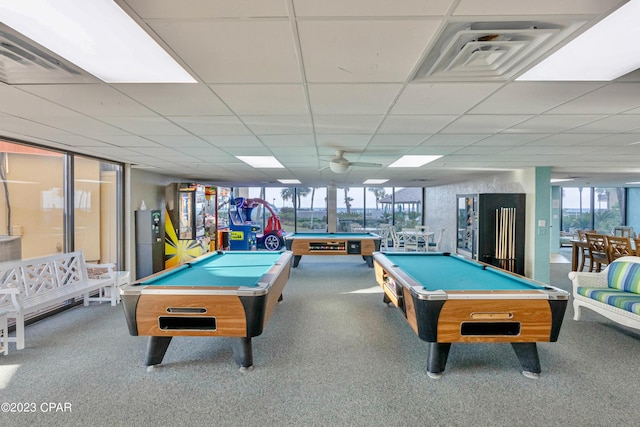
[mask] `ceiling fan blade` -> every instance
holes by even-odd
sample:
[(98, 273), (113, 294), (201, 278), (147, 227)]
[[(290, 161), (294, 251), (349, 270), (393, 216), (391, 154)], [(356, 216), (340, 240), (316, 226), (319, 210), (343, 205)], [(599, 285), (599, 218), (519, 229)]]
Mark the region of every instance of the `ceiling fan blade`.
[(382, 167), (382, 164), (366, 162), (350, 162), (350, 166), (365, 167)]

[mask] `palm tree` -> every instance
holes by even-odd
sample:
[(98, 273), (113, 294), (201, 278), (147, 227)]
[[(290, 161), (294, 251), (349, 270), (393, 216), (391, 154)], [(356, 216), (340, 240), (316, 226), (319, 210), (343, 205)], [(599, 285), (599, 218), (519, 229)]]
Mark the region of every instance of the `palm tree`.
[(281, 191), (281, 196), (284, 202), (290, 199), (292, 200), (292, 204), (295, 204), (294, 196), (295, 194), (295, 188), (293, 187), (289, 187), (287, 188), (283, 188)]
[(379, 202), (386, 194), (386, 192), (384, 188), (380, 187), (371, 187), (367, 189), (374, 194), (376, 202), (376, 210), (380, 209), (379, 208)]
[(312, 190), (308, 187), (299, 187), (296, 189), (296, 193), (298, 202), (298, 207), (302, 206), (301, 205), (301, 197), (306, 197), (311, 191)]
[(344, 192), (344, 198), (346, 209), (346, 213), (349, 214), (350, 214), (351, 203), (349, 203), (353, 201), (353, 198), (348, 197), (349, 187), (345, 187), (343, 188)]

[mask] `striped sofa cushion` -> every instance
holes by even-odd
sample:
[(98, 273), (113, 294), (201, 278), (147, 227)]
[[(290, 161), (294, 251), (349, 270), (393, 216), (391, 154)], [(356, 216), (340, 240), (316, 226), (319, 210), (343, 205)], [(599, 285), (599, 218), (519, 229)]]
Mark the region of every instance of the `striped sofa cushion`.
[(608, 269), (608, 285), (610, 288), (617, 289), (629, 292), (640, 294), (640, 263), (625, 262), (621, 261), (622, 262), (615, 262), (611, 263)]
[(640, 295), (635, 294), (617, 289), (609, 288), (600, 288), (578, 287), (577, 291), (579, 295), (581, 295), (612, 306), (640, 315)]

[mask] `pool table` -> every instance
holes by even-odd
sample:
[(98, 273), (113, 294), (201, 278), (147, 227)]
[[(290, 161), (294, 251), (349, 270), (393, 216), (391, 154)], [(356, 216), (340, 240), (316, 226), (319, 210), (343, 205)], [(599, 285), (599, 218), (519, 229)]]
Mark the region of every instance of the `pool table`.
[(295, 233), (289, 234), (284, 237), (286, 249), (292, 251), (294, 256), (293, 267), (297, 267), (302, 256), (305, 255), (353, 255), (362, 256), (369, 267), (373, 268), (373, 252), (380, 251), (381, 237), (374, 233)]
[(553, 342), (557, 341), (569, 297), (569, 292), (533, 281), (525, 277), (510, 273), (493, 266), (447, 253), (387, 253), (375, 252), (374, 257), (376, 281), (384, 289), (384, 302), (393, 304), (401, 311), (410, 326), (419, 337), (428, 343), (427, 374), (433, 378), (438, 378), (444, 371), (451, 343), (511, 343), (523, 369), (523, 375), (536, 379), (541, 371), (536, 342)]
[(235, 337), (233, 349), (235, 359), (242, 371), (253, 366), (251, 339), (262, 333), (276, 304), (281, 298), (283, 290), (290, 276), (292, 253), (287, 251), (239, 251), (227, 252), (217, 251), (197, 258), (182, 265), (162, 271), (120, 288), (125, 315), (130, 334), (136, 336), (149, 336), (145, 366), (152, 367), (161, 363), (173, 336)]

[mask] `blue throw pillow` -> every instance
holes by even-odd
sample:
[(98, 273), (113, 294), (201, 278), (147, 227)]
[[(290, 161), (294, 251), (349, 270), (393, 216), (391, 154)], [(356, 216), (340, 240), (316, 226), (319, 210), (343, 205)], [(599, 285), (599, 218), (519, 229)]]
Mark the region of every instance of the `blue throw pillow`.
[(640, 294), (640, 263), (626, 262), (623, 261), (619, 262), (613, 262), (608, 269), (608, 286), (611, 288)]

